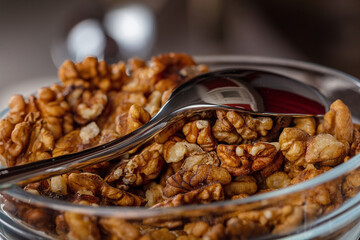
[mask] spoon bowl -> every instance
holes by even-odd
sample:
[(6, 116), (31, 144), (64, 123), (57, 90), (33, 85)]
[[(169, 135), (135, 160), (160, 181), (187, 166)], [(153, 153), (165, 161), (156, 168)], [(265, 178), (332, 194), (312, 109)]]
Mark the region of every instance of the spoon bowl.
[(151, 120), (138, 129), (124, 136), (106, 144), (75, 153), (4, 169), (0, 170), (0, 190), (6, 189), (15, 184), (22, 186), (37, 181), (84, 167), (113, 159), (148, 141), (165, 128), (170, 126), (182, 119), (203, 111), (219, 109), (233, 110), (257, 115), (302, 117), (307, 116), (322, 116), (329, 107), (328, 101), (314, 88), (305, 84), (287, 77), (274, 73), (256, 70), (230, 69), (212, 72), (198, 76), (179, 86), (171, 95), (167, 102)]

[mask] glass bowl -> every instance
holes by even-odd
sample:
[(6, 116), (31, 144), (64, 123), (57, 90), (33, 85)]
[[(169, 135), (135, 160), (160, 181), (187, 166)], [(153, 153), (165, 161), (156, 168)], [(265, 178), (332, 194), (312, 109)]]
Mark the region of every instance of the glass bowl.
[[(230, 200), (201, 205), (189, 205), (180, 207), (151, 209), (145, 208), (102, 206), (96, 207), (72, 204), (64, 201), (31, 194), (18, 187), (14, 187), (2, 193), (0, 200), (1, 204), (0, 219), (3, 226), (3, 237), (15, 238), (14, 236), (36, 239), (65, 238), (55, 233), (55, 217), (66, 212), (83, 219), (90, 221), (98, 222), (104, 219), (119, 227), (125, 239), (131, 236), (131, 225), (143, 225), (143, 230), (169, 228), (180, 236), (183, 232), (175, 230), (184, 224), (202, 220), (214, 225), (218, 225), (217, 231), (224, 232), (236, 239), (335, 239), (357, 239), (360, 235), (360, 186), (353, 188), (351, 196), (339, 204), (333, 204), (321, 210), (315, 205), (308, 203), (307, 199), (313, 198), (324, 189), (334, 188), (333, 196), (345, 196), (342, 188), (347, 181), (352, 178), (360, 178), (360, 154), (331, 170), (312, 179), (283, 189), (255, 195), (244, 199)], [(353, 77), (342, 72), (318, 65), (299, 61), (263, 57), (245, 56), (200, 56), (195, 58), (196, 62), (207, 64), (211, 70), (216, 70), (235, 67), (250, 69), (255, 68), (279, 73), (306, 83), (316, 88), (331, 102), (339, 98), (350, 108), (355, 124), (360, 118), (360, 81)], [(235, 216), (250, 214), (259, 221), (275, 221), (279, 218), (286, 218), (285, 223), (270, 232), (262, 231), (256, 226), (231, 220)], [(31, 208), (33, 213), (25, 217), (21, 212)], [(6, 114), (7, 110), (3, 110), (2, 115)], [(162, 233), (166, 234), (164, 229)]]

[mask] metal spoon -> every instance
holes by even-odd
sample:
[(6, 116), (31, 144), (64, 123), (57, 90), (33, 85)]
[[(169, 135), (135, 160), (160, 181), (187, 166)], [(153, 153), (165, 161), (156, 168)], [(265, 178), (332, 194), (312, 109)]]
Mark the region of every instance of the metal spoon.
[(254, 114), (273, 116), (289, 115), (294, 117), (305, 116), (321, 116), (328, 108), (328, 101), (317, 90), (305, 84), (281, 75), (269, 72), (253, 70), (234, 69), (206, 73), (196, 77), (178, 87), (172, 94), (167, 102), (151, 120), (140, 128), (120, 138), (106, 144), (79, 152), (18, 166), (2, 169), (0, 173), (0, 191), (8, 188), (15, 184), (22, 186), (32, 182), (47, 178), (98, 163), (116, 158), (133, 148), (148, 141), (163, 129), (173, 124), (177, 121), (192, 114), (212, 109), (221, 109), (234, 110)]

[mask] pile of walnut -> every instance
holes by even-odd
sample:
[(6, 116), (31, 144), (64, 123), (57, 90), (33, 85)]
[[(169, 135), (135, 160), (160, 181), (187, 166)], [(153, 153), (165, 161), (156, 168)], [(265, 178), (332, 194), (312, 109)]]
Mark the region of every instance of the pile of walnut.
[[(285, 187), (305, 181), (325, 172), (342, 163), (360, 152), (360, 127), (353, 124), (349, 109), (338, 99), (331, 106), (330, 110), (322, 120), (311, 118), (271, 117), (258, 117), (232, 111), (211, 111), (179, 122), (161, 133), (149, 144), (133, 150), (124, 157), (28, 185), (25, 190), (33, 193), (86, 205), (144, 206), (154, 208), (180, 206), (190, 204), (200, 204), (231, 199), (239, 199)], [(9, 104), (10, 114), (0, 122), (0, 153), (3, 161), (8, 167), (75, 152), (111, 141), (140, 127), (153, 117), (167, 99), (174, 88), (194, 76), (207, 71), (206, 66), (196, 64), (189, 55), (172, 53), (153, 57), (150, 64), (135, 58), (128, 61), (129, 72), (123, 62), (111, 65), (93, 58), (87, 58), (81, 63), (65, 62), (58, 71), (62, 84), (39, 89), (37, 96), (30, 96), (27, 100), (18, 95), (12, 97)], [(357, 193), (360, 187), (360, 170), (346, 178), (315, 188), (305, 197), (282, 205), (260, 210), (233, 213), (228, 216), (214, 218), (171, 220), (144, 219), (143, 222), (131, 223), (121, 219), (90, 216), (69, 212), (50, 212), (46, 209), (30, 207), (24, 204), (11, 210), (24, 221), (68, 239), (159, 239), (215, 239), (242, 238), (271, 233), (282, 233), (293, 230), (306, 219), (313, 219), (339, 206), (343, 201)]]

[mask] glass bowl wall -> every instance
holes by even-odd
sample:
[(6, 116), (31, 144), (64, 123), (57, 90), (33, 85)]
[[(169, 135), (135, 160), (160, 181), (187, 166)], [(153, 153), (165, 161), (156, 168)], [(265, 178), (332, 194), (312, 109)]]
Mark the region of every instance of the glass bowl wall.
[[(196, 221), (205, 221), (212, 225), (222, 223), (225, 231), (236, 239), (240, 238), (269, 239), (335, 239), (358, 239), (360, 232), (360, 202), (359, 185), (353, 192), (352, 197), (347, 197), (342, 204), (330, 206), (316, 214), (310, 214), (315, 208), (307, 200), (317, 194), (323, 188), (335, 185), (336, 194), (343, 195), (342, 186), (351, 177), (360, 177), (360, 156), (356, 156), (345, 163), (311, 180), (279, 190), (256, 195), (244, 199), (230, 200), (202, 205), (191, 205), (173, 208), (161, 208), (155, 209), (103, 206), (95, 207), (80, 205), (76, 205), (63, 201), (34, 195), (16, 187), (1, 193), (1, 206), (0, 219), (5, 228), (27, 237), (30, 235), (34, 238), (55, 238), (64, 237), (57, 234), (55, 230), (55, 216), (67, 212), (94, 219), (96, 223), (101, 219), (109, 219), (116, 222), (139, 226), (144, 226), (148, 229), (158, 229), (166, 227), (172, 230), (181, 229), (184, 224)], [(280, 73), (308, 84), (318, 89), (331, 102), (339, 98), (349, 107), (353, 115), (354, 122), (359, 122), (360, 116), (360, 80), (338, 71), (314, 64), (291, 60), (248, 56), (200, 56), (195, 58), (197, 62), (207, 64), (211, 70), (216, 70), (236, 67), (250, 69), (255, 68)], [(231, 218), (246, 214), (262, 214), (271, 218), (270, 215), (285, 209), (293, 213), (300, 211), (302, 216), (277, 229), (267, 232), (255, 231), (251, 233), (247, 232), (236, 222), (229, 222)], [(28, 209), (34, 211), (34, 217), (24, 217), (22, 212)]]

